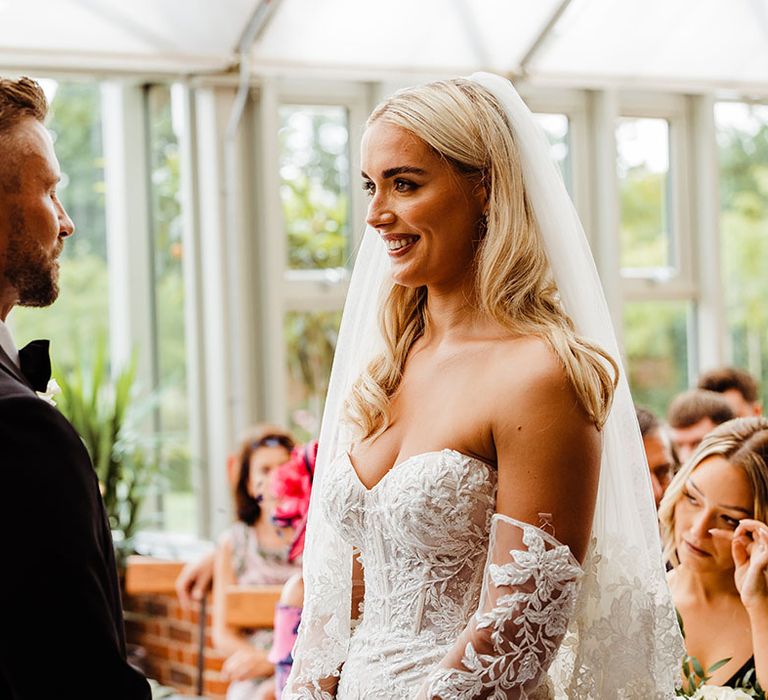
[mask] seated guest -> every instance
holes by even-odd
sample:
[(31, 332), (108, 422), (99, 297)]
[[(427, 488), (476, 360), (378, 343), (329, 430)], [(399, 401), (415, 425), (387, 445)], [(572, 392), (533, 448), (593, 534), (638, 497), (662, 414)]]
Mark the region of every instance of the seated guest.
[(673, 475), (675, 463), (669, 438), (652, 412), (642, 407), (636, 407), (636, 413), (640, 427), (642, 437), (649, 468), (654, 497), (657, 509)]
[(710, 391), (695, 389), (678, 395), (670, 405), (667, 416), (673, 448), (680, 462), (684, 463), (693, 453), (706, 434), (718, 425), (732, 419), (735, 415), (728, 401), (720, 394)]
[(711, 432), (670, 484), (659, 510), (665, 558), (673, 568), (669, 576), (670, 591), (683, 623), (687, 653), (696, 659), (705, 673), (723, 659), (729, 661), (711, 671), (707, 685), (736, 688), (745, 683), (768, 686), (768, 503), (768, 419), (754, 417), (729, 421)]
[(231, 681), (227, 696), (228, 700), (250, 699), (256, 697), (269, 697), (266, 693), (258, 691), (258, 686), (273, 674), (274, 668), (266, 656), (272, 642), (271, 633), (264, 630), (249, 634), (226, 624), (226, 588), (233, 584), (283, 584), (301, 568), (288, 560), (294, 537), (293, 529), (274, 523), (273, 517), (277, 502), (270, 487), (270, 478), (273, 470), (290, 458), (294, 442), (288, 432), (273, 426), (258, 426), (244, 441), (239, 452), (237, 475), (234, 492), (238, 520), (221, 538), (217, 547), (213, 580), (213, 640), (215, 646), (230, 655), (223, 665), (222, 672)]
[(754, 377), (744, 370), (732, 367), (724, 367), (711, 370), (701, 375), (698, 382), (698, 388), (720, 393), (731, 405), (736, 417), (747, 417), (761, 415), (762, 407), (758, 392), (758, 384)]
[[(215, 559), (215, 551), (211, 551), (195, 561), (187, 563), (180, 572), (175, 583), (175, 587), (178, 598), (184, 609), (190, 609), (193, 603), (198, 603), (212, 590), (213, 574)], [(234, 453), (228, 456), (227, 463), (227, 474), (230, 485), (234, 490), (236, 486), (239, 473), (238, 455)]]
[[(289, 556), (291, 560), (297, 559), (303, 552), (305, 531), (318, 446), (317, 440), (293, 451), (291, 460), (274, 471), (273, 487), (280, 503), (276, 513), (277, 521), (287, 526), (293, 527), (297, 534)], [(275, 697), (279, 700), (293, 664), (292, 651), (297, 636), (304, 596), (304, 582), (301, 574), (296, 574), (289, 579), (284, 586), (276, 609), (274, 629), (274, 642), (268, 658), (276, 665), (275, 678)]]

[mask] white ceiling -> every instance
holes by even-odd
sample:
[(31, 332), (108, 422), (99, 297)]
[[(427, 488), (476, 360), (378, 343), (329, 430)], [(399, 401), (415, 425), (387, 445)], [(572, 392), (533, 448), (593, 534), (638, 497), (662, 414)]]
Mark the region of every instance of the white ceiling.
[(768, 0), (458, 0), (130, 0), (0, 0), (0, 71), (59, 71), (187, 74), (226, 71), (237, 63), (237, 45), (252, 15), (262, 2), (272, 10), (251, 51), (254, 72), (373, 79), (406, 75), (455, 75), (482, 69), (524, 76), (532, 82), (589, 87), (606, 85), (667, 87), (685, 90), (731, 90), (768, 93)]

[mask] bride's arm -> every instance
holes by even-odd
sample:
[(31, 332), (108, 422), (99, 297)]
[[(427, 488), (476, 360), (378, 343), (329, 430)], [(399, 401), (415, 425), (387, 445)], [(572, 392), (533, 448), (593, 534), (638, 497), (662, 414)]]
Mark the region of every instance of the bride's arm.
[(525, 699), (540, 684), (565, 633), (578, 593), (582, 562), (589, 542), (600, 464), (600, 435), (583, 411), (562, 369), (546, 357), (523, 378), (511, 377), (491, 419), (498, 462), (497, 512), (492, 521), (483, 592), (478, 610), (437, 668), (432, 672), (419, 693), (419, 698), (461, 700), (485, 698)]
[[(306, 674), (292, 673), (281, 696), (285, 700), (331, 700), (336, 697), (337, 688), (341, 666), (333, 673), (329, 673), (322, 677), (313, 673)], [(364, 582), (362, 565), (357, 555), (357, 551), (353, 549), (351, 568), (351, 610), (350, 619), (352, 627), (357, 624), (362, 615), (362, 608), (364, 596)], [(302, 642), (306, 647), (306, 643), (300, 635), (293, 652), (295, 667), (304, 657), (306, 665), (311, 666), (313, 653), (311, 648), (301, 648)]]

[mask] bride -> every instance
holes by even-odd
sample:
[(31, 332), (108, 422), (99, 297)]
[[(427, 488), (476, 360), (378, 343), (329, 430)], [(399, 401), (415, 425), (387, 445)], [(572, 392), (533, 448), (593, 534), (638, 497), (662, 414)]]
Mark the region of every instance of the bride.
[(682, 648), (664, 579), (651, 492), (629, 393), (614, 358), (618, 356), (604, 300), (582, 229), (535, 121), (510, 84), (497, 76), (478, 74), (470, 78), (435, 83), (399, 92), (372, 112), (363, 140), (363, 186), (369, 196), (368, 227), (357, 261), (344, 314), (325, 411), (305, 555), (306, 603), (286, 696), (290, 698), (586, 698), (671, 698)]

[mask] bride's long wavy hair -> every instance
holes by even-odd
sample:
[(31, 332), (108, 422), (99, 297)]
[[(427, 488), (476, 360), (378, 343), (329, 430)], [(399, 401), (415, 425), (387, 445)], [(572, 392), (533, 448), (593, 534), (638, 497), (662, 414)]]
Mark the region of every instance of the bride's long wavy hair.
[[(511, 129), (501, 107), (485, 88), (465, 79), (436, 82), (399, 91), (374, 110), (366, 125), (382, 120), (402, 128), (419, 137), (461, 175), (479, 180), (487, 191), (487, 214), (475, 256), (475, 280), (476, 302), (488, 317), (513, 333), (539, 336), (547, 341), (563, 365), (584, 410), (599, 429), (603, 426), (609, 411), (618, 376), (618, 365), (603, 349), (576, 334), (572, 321), (562, 309), (536, 221), (526, 195), (518, 152)], [(410, 348), (426, 329), (427, 287), (410, 288), (393, 283), (386, 291), (380, 309), (380, 326), (385, 348), (356, 380), (345, 405), (347, 418), (360, 429), (363, 439), (373, 439), (386, 430), (390, 422), (389, 403), (399, 385)]]

